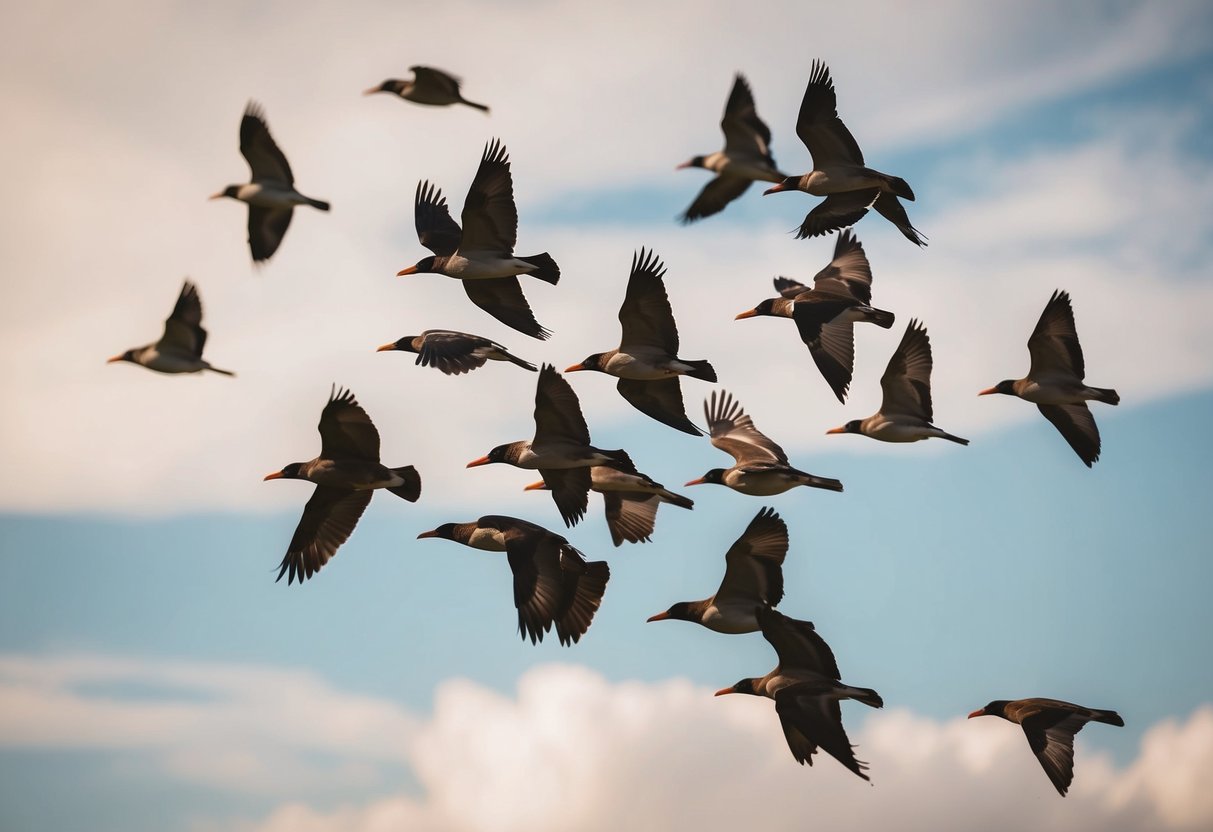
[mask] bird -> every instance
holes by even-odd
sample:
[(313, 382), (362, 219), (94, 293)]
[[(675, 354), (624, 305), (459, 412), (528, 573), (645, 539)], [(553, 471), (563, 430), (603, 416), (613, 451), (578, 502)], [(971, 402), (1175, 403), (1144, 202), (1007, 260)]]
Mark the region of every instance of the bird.
[(518, 612), (518, 630), (524, 641), (528, 638), (535, 645), (554, 624), (561, 644), (565, 646), (578, 642), (588, 629), (600, 605), (610, 573), (608, 564), (603, 561), (587, 562), (584, 555), (561, 536), (530, 522), (509, 516), (486, 515), (471, 523), (446, 523), (418, 535), (418, 539), (435, 538), (446, 539), (485, 551), (505, 552), (513, 575), (514, 602)]
[(380, 463), (380, 437), (369, 417), (350, 391), (334, 386), (317, 426), (323, 442), (319, 456), (307, 462), (296, 462), (265, 476), (263, 480), (302, 479), (316, 483), (316, 489), (306, 505), (279, 569), (277, 581), (287, 574), (289, 583), (309, 579), (325, 565), (348, 538), (368, 504), (374, 489), (384, 489), (410, 502), (415, 502), (420, 497), (421, 485), (419, 474), (413, 466), (389, 468)]
[(905, 179), (885, 174), (865, 166), (863, 155), (855, 139), (838, 116), (836, 94), (829, 69), (823, 61), (814, 60), (795, 129), (812, 156), (813, 169), (807, 174), (786, 177), (763, 194), (797, 190), (826, 198), (808, 214), (796, 234), (797, 239), (818, 236), (855, 224), (872, 208), (894, 224), (908, 240), (920, 246), (925, 246), (925, 239), (911, 224), (898, 198), (915, 199), (913, 192)]
[(720, 125), (726, 139), (724, 149), (706, 156), (695, 156), (675, 169), (702, 168), (714, 172), (717, 176), (707, 184), (681, 217), (682, 223), (689, 223), (718, 213), (747, 190), (753, 181), (779, 182), (786, 177), (777, 168), (770, 150), (771, 134), (766, 124), (758, 117), (750, 87), (744, 76), (737, 73)]
[(1114, 711), (1093, 709), (1063, 701), (1045, 698), (1028, 698), (1013, 701), (996, 700), (969, 714), (968, 718), (993, 715), (1021, 725), (1029, 744), (1055, 788), (1064, 798), (1073, 780), (1073, 744), (1075, 734), (1091, 721), (1122, 727), (1124, 723), (1120, 715)]
[(1055, 289), (1027, 343), (1032, 363), (1027, 376), (1017, 380), (1005, 380), (990, 388), (980, 391), (978, 395), (1001, 394), (1012, 395), (1036, 404), (1041, 413), (1053, 424), (1088, 468), (1099, 459), (1101, 448), (1099, 430), (1085, 401), (1093, 400), (1112, 405), (1119, 405), (1120, 398), (1116, 390), (1089, 386), (1084, 383), (1085, 364), (1075, 325), (1070, 296), (1064, 291)]
[(843, 426), (827, 430), (827, 434), (856, 433), (887, 442), (911, 442), (937, 437), (967, 446), (970, 441), (951, 434), (932, 424), (933, 414), (930, 384), (932, 357), (929, 339), (925, 328), (919, 321), (912, 319), (881, 380), (883, 395), (882, 404), (878, 412), (862, 420), (850, 420)]
[[(590, 467), (591, 489), (603, 495), (606, 519), (613, 543), (617, 548), (625, 541), (632, 543), (649, 542), (654, 531), (656, 514), (660, 504), (666, 503), (690, 510), (694, 504), (690, 499), (670, 491), (643, 473), (630, 473), (602, 465)], [(546, 482), (542, 480), (526, 486), (524, 490), (550, 490)]]
[(209, 198), (214, 199), (229, 197), (249, 204), (248, 239), (254, 263), (260, 263), (271, 257), (278, 248), (291, 222), (294, 206), (306, 204), (325, 212), (330, 210), (330, 203), (308, 197), (295, 190), (293, 174), (286, 158), (271, 136), (261, 107), (251, 100), (245, 109), (240, 126), (240, 151), (251, 168), (250, 183), (229, 186)]
[(772, 508), (764, 507), (753, 518), (741, 536), (734, 542), (725, 555), (726, 569), (720, 586), (712, 597), (696, 601), (675, 603), (665, 611), (647, 618), (648, 622), (673, 619), (694, 622), (718, 633), (737, 634), (754, 632), (761, 629), (755, 611), (762, 606), (776, 607), (784, 595), (782, 567), (789, 544), (787, 525)]
[(405, 100), (424, 105), (439, 106), (463, 104), (486, 113), (490, 112), (488, 106), (463, 99), (460, 88), (462, 80), (439, 69), (417, 65), (409, 68), (414, 75), (413, 80), (387, 79), (377, 86), (364, 90), (364, 96), (382, 92), (392, 93)]
[(810, 622), (790, 618), (769, 607), (756, 607), (755, 614), (763, 635), (776, 651), (780, 663), (764, 677), (742, 679), (732, 686), (716, 691), (716, 696), (738, 693), (767, 697), (773, 700), (790, 750), (799, 763), (812, 765), (812, 757), (819, 747), (865, 781), (871, 779), (866, 773), (867, 763), (857, 760), (842, 723), (840, 700), (853, 699), (874, 708), (883, 708), (882, 698), (875, 690), (842, 684), (834, 654)]
[(206, 370), (233, 377), (235, 372), (214, 367), (201, 357), (208, 333), (201, 326), (202, 308), (195, 284), (186, 279), (170, 316), (166, 319), (163, 333), (159, 340), (147, 345), (130, 349), (108, 359), (107, 363), (130, 362), (161, 373), (173, 374), (182, 373), (195, 373)]
[(683, 375), (713, 383), (718, 379), (709, 361), (678, 359), (679, 337), (664, 284), (665, 266), (656, 254), (642, 248), (638, 254), (634, 253), (626, 294), (618, 315), (622, 330), (620, 346), (607, 352), (593, 354), (566, 369), (565, 373), (585, 370), (601, 372), (618, 377), (617, 390), (635, 408), (656, 420), (683, 432), (698, 436), (703, 434), (686, 416), (678, 377)]
[(816, 476), (791, 467), (787, 456), (781, 447), (757, 430), (750, 416), (744, 413), (741, 405), (728, 392), (722, 392), (720, 398), (714, 390), (709, 399), (705, 401), (705, 414), (709, 427), (711, 444), (732, 456), (737, 463), (729, 469), (711, 469), (701, 477), (687, 482), (687, 486), (707, 483), (724, 485), (741, 493), (754, 496), (774, 496), (801, 485), (841, 492), (844, 485), (837, 479)]
[(629, 473), (637, 473), (628, 453), (622, 450), (602, 450), (590, 445), (590, 435), (576, 395), (567, 381), (549, 364), (543, 364), (537, 381), (534, 416), (536, 428), (533, 440), (520, 440), (495, 447), (487, 454), (468, 463), (468, 468), (494, 463), (506, 463), (523, 469), (538, 470), (550, 489), (555, 503), (566, 525), (572, 527), (584, 517), (588, 504), (588, 495), (592, 480), (590, 470), (592, 466), (606, 464)]
[[(812, 288), (783, 276), (775, 279), (775, 287), (781, 296), (763, 301), (753, 308), (738, 314), (735, 319), (739, 320), (761, 316), (792, 318), (817, 367), (840, 402), (844, 402), (853, 376), (854, 362), (853, 323), (868, 322), (890, 329), (895, 319), (894, 314), (871, 306), (871, 268), (862, 245), (848, 228), (837, 237), (833, 260), (814, 277)], [(802, 300), (810, 305), (797, 316), (795, 308)], [(823, 320), (832, 313), (832, 319)]]
[(441, 191), (427, 181), (418, 183), (415, 198), (415, 224), (419, 242), (435, 254), (397, 272), (398, 276), (426, 273), (436, 273), (461, 280), (465, 291), (472, 302), (506, 325), (537, 339), (547, 339), (552, 332), (538, 324), (520, 288), (516, 275), (526, 274), (553, 285), (558, 284), (560, 269), (549, 253), (517, 258), (513, 252), (517, 234), (517, 218), (508, 153), (499, 140), (493, 139), (485, 148), (479, 167), (467, 194), (461, 216), (462, 228), (453, 220)]
[(536, 366), (511, 354), (502, 345), (483, 337), (451, 330), (431, 329), (414, 336), (405, 336), (393, 342), (378, 347), (376, 351), (401, 351), (419, 354), (414, 364), (434, 367), (448, 375), (456, 375), (470, 372), (481, 367), (489, 360), (510, 362), (530, 371), (538, 371)]

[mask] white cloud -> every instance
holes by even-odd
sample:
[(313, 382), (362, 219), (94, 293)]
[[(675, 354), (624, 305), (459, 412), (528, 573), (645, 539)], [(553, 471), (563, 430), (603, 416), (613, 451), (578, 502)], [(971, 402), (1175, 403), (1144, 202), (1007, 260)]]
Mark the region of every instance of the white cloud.
[[(431, 716), (414, 715), (389, 702), (334, 688), (305, 672), (233, 665), (90, 657), (52, 658), (9, 655), (0, 659), (0, 747), (134, 750), (161, 761), (157, 775), (205, 785), (218, 791), (260, 795), (274, 805), (261, 819), (197, 818), (197, 829), (240, 829), (249, 832), (372, 832), (404, 828), (436, 832), (648, 828), (676, 825), (721, 829), (751, 824), (773, 829), (801, 829), (808, 817), (815, 825), (848, 828), (1054, 830), (1200, 829), (1213, 823), (1213, 803), (1205, 786), (1213, 772), (1213, 706), (1202, 706), (1184, 721), (1166, 720), (1146, 730), (1136, 759), (1121, 769), (1092, 747), (1104, 726), (1094, 725), (1077, 738), (1075, 782), (1067, 799), (1058, 798), (1016, 726), (995, 719), (936, 721), (895, 707), (868, 715), (848, 704), (843, 714), (860, 758), (870, 762), (873, 785), (867, 785), (822, 754), (811, 769), (796, 765), (787, 750), (770, 702), (747, 697), (713, 698), (710, 691), (677, 678), (658, 683), (610, 682), (584, 667), (552, 664), (525, 672), (514, 695), (501, 695), (464, 680), (439, 684)], [(418, 793), (394, 793), (385, 769), (410, 768), (420, 787)], [(371, 784), (381, 797), (359, 804), (342, 798), (343, 789)], [(318, 751), (332, 758), (322, 770), (313, 758)]]

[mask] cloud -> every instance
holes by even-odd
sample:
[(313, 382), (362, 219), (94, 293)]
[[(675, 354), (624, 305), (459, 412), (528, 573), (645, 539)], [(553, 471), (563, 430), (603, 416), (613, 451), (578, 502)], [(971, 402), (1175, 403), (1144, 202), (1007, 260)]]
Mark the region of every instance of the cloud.
[[(1213, 805), (1205, 786), (1213, 772), (1213, 704), (1200, 708), (1183, 721), (1167, 720), (1145, 730), (1138, 757), (1121, 769), (1096, 750), (1098, 724), (1078, 736), (1075, 785), (1066, 799), (1057, 796), (1016, 727), (995, 719), (936, 721), (896, 707), (868, 715), (848, 704), (844, 716), (860, 757), (871, 762), (871, 787), (822, 754), (811, 768), (802, 768), (789, 756), (770, 702), (746, 697), (721, 699), (681, 678), (654, 683), (610, 682), (584, 666), (550, 665), (526, 671), (513, 695), (502, 695), (465, 680), (448, 680), (437, 687), (430, 716), (411, 715), (390, 702), (333, 688), (309, 673), (286, 669), (97, 657), (53, 658), (9, 655), (0, 659), (0, 747), (134, 750), (164, 762), (155, 775), (203, 785), (217, 791), (260, 795), (270, 802), (262, 817), (197, 819), (196, 829), (239, 829), (245, 832), (371, 832), (404, 828), (436, 832), (697, 827), (718, 830), (752, 824), (771, 829), (803, 829), (805, 822), (842, 828), (1061, 830), (1200, 829), (1213, 822)], [(398, 794), (387, 772), (409, 768), (420, 788)], [(348, 789), (372, 786), (377, 797), (350, 803)], [(319, 770), (312, 759), (320, 751), (332, 760)]]

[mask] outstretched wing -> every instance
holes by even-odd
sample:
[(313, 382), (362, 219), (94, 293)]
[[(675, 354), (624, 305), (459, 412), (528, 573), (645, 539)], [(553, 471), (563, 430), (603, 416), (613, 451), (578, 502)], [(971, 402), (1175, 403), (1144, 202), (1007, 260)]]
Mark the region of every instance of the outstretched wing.
[(711, 444), (731, 455), (739, 465), (772, 460), (788, 465), (788, 458), (783, 449), (759, 431), (739, 403), (729, 393), (722, 391), (713, 391), (705, 402), (705, 415), (709, 427)]
[(318, 485), (305, 508), (280, 566), (277, 581), (286, 573), (289, 583), (308, 579), (333, 557), (340, 546), (347, 540), (372, 497), (373, 491), (369, 489), (352, 491)]
[(508, 153), (499, 140), (494, 139), (485, 149), (475, 177), (469, 189), (462, 213), (463, 237), (461, 246), (464, 251), (487, 252), (511, 257), (516, 242), (517, 226), (517, 213), (514, 201)]
[(929, 422), (933, 421), (933, 413), (930, 380), (932, 369), (932, 357), (929, 339), (925, 328), (919, 321), (911, 319), (901, 342), (891, 358), (881, 381), (883, 396), (881, 411), (885, 416), (904, 414)]
[(1070, 298), (1067, 292), (1059, 290), (1053, 293), (1028, 342), (1031, 364), (1028, 376), (1035, 380), (1055, 378), (1081, 382), (1085, 375), (1085, 362), (1076, 331)]
[(160, 352), (171, 351), (192, 355), (200, 359), (207, 336), (206, 330), (201, 327), (202, 309), (200, 301), (195, 285), (187, 279), (182, 288), (171, 315), (166, 320), (163, 334), (158, 344)]
[(459, 248), (462, 238), (462, 233), (458, 224), (452, 218), (445, 198), (439, 189), (427, 181), (418, 182), (415, 198), (415, 225), (419, 241), (423, 246), (439, 256), (447, 256), (453, 253)]
[(243, 115), (240, 128), (240, 151), (250, 166), (252, 182), (267, 180), (293, 185), (293, 175), (286, 158), (271, 136), (261, 106), (250, 100)]
[(808, 149), (813, 159), (814, 168), (819, 170), (832, 164), (842, 163), (862, 166), (864, 162), (863, 155), (856, 141), (845, 125), (838, 117), (835, 91), (828, 67), (822, 61), (816, 60), (813, 64), (798, 116), (796, 131), (799, 137)]
[(775, 607), (783, 597), (782, 565), (788, 549), (788, 532), (786, 524), (772, 508), (762, 508), (740, 537), (735, 541), (726, 554), (726, 571), (715, 597), (717, 603), (750, 601), (756, 607), (765, 604)]
[(380, 458), (380, 437), (369, 417), (349, 390), (339, 390), (334, 387), (329, 400), (322, 412), (318, 427), (322, 440), (321, 457), (331, 459), (345, 457), (377, 462)]

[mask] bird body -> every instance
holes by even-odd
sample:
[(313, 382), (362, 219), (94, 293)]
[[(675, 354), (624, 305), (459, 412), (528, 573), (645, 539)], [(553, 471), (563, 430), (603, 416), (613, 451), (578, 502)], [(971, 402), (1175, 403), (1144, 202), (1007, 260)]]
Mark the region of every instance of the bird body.
[(413, 79), (387, 79), (377, 86), (364, 91), (364, 95), (387, 92), (414, 103), (433, 106), (446, 106), (456, 104), (463, 104), (487, 113), (490, 109), (484, 105), (467, 100), (461, 94), (461, 80), (447, 72), (430, 67), (416, 65), (409, 68), (414, 74)]
[(206, 370), (230, 376), (235, 375), (231, 371), (215, 368), (201, 357), (208, 333), (201, 327), (202, 309), (196, 286), (187, 279), (183, 285), (172, 312), (165, 322), (163, 334), (158, 341), (126, 351), (109, 359), (106, 363), (127, 362), (137, 364), (157, 372), (169, 374), (194, 373)]
[(1059, 700), (1044, 698), (1028, 698), (1013, 701), (997, 700), (969, 714), (969, 718), (987, 715), (994, 715), (1021, 726), (1030, 745), (1050, 780), (1061, 795), (1065, 796), (1073, 780), (1073, 744), (1075, 734), (1091, 721), (1122, 727), (1125, 721), (1115, 711), (1094, 709)]
[(1031, 363), (1027, 377), (1016, 380), (1005, 380), (990, 388), (980, 391), (979, 395), (1002, 394), (1015, 396), (1037, 404), (1039, 410), (1059, 431), (1086, 466), (1090, 467), (1100, 458), (1101, 446), (1099, 431), (1086, 402), (1092, 400), (1116, 406), (1121, 399), (1114, 389), (1093, 387), (1085, 384), (1085, 359), (1078, 339), (1069, 293), (1059, 290), (1053, 293), (1028, 341)]
[[(619, 546), (625, 541), (633, 543), (648, 542), (654, 530), (657, 510), (660, 504), (666, 503), (690, 510), (694, 504), (690, 499), (672, 492), (643, 473), (623, 471), (606, 465), (597, 465), (590, 468), (591, 490), (603, 495), (606, 518), (614, 545)], [(526, 486), (525, 490), (551, 490), (544, 480)]]
[(305, 204), (322, 211), (330, 211), (329, 203), (305, 196), (294, 187), (294, 177), (286, 158), (271, 136), (261, 107), (250, 101), (243, 115), (240, 130), (240, 151), (250, 166), (251, 178), (249, 183), (228, 186), (210, 199), (229, 197), (249, 204), (248, 240), (254, 262), (258, 263), (268, 259), (277, 250), (290, 224), (295, 206)]
[(725, 149), (703, 156), (695, 156), (677, 168), (695, 167), (710, 170), (717, 175), (700, 193), (681, 218), (685, 224), (718, 213), (747, 190), (753, 181), (779, 182), (786, 177), (776, 167), (770, 148), (771, 135), (768, 126), (758, 117), (750, 88), (745, 78), (737, 73), (721, 123), (721, 128), (725, 136)]
[(423, 366), (433, 366), (448, 375), (467, 373), (482, 366), (489, 360), (510, 362), (531, 371), (537, 371), (536, 366), (511, 354), (502, 345), (483, 337), (450, 330), (432, 329), (415, 336), (405, 336), (391, 343), (378, 347), (376, 351), (404, 351), (418, 354), (415, 364)]

